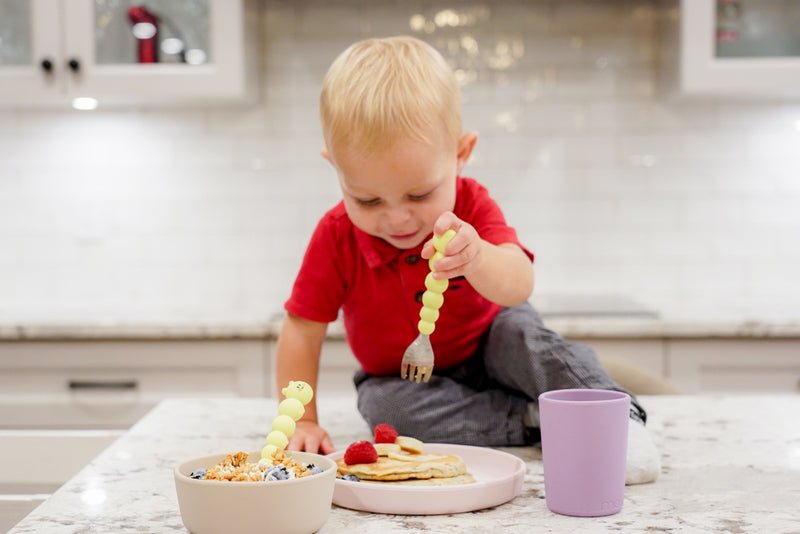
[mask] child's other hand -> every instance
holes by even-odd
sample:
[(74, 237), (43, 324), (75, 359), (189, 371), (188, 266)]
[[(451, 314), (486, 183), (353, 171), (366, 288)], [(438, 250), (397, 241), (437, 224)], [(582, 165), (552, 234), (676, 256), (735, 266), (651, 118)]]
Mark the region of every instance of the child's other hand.
[(295, 451), (303, 451), (311, 453), (326, 455), (336, 451), (326, 431), (316, 423), (309, 421), (298, 421), (294, 433), (289, 440), (289, 444), (285, 449)]
[[(449, 279), (461, 276), (467, 277), (480, 268), (483, 260), (483, 242), (474, 227), (448, 211), (442, 214), (437, 220), (434, 226), (434, 235), (441, 236), (449, 229), (455, 230), (456, 234), (447, 245), (444, 252), (445, 257), (437, 260), (434, 266), (435, 270), (434, 279)], [(431, 239), (423, 247), (421, 255), (424, 259), (428, 259), (434, 254), (435, 250)]]

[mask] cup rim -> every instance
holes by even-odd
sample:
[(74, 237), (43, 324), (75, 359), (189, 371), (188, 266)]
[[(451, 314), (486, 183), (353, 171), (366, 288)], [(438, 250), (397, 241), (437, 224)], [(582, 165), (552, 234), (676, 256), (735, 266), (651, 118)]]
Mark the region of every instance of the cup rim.
[[(622, 401), (626, 399), (630, 399), (630, 395), (624, 392), (613, 390), (585, 388), (570, 388), (566, 389), (557, 389), (544, 392), (539, 395), (538, 399), (547, 401), (571, 404), (598, 403), (610, 403)], [(574, 398), (576, 396), (585, 395), (585, 398)]]

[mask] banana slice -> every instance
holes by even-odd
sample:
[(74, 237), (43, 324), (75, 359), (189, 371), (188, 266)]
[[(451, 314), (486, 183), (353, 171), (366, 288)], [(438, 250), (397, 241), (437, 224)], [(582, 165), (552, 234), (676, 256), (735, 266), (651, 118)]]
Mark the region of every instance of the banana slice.
[(424, 446), (423, 442), (415, 438), (410, 437), (406, 436), (398, 436), (395, 441), (395, 444), (399, 445), (403, 449), (417, 454), (421, 454), (424, 450)]
[(425, 462), (442, 460), (444, 458), (448, 455), (436, 454), (419, 454), (397, 453), (389, 453), (388, 458), (395, 460), (401, 461), (416, 462)]
[(401, 453), (401, 446), (395, 443), (375, 443), (374, 446), (379, 456), (389, 456), (392, 454), (396, 454)]

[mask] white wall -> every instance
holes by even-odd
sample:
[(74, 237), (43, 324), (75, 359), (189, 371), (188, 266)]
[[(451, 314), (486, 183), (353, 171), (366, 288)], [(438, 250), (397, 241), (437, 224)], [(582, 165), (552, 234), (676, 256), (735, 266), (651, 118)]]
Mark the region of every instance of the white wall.
[[(658, 93), (656, 23), (659, 14), (653, 1), (406, 2), (269, 0), (264, 2), (262, 104), (244, 109), (164, 111), (0, 111), (0, 323), (93, 322), (259, 322), (281, 309), (315, 220), (339, 198), (333, 173), (318, 153), (321, 143), (316, 112), (317, 89), (328, 64), (349, 42), (364, 36), (415, 33), (441, 48), (464, 75), (465, 126), (481, 133), (476, 155), (465, 173), (485, 182), (537, 257), (537, 291), (546, 294), (627, 294), (671, 318), (783, 320), (800, 319), (800, 101), (760, 103), (668, 99)], [(433, 21), (442, 5), (456, 8), (464, 25), (414, 33), (410, 21)]]

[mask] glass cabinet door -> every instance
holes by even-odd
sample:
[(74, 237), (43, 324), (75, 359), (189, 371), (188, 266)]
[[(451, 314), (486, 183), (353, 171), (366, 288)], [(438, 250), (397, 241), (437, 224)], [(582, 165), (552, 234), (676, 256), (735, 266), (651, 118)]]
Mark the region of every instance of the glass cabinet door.
[(800, 3), (796, 0), (716, 0), (716, 57), (721, 58), (800, 57)]
[(0, 0), (0, 66), (23, 66), (31, 64), (33, 51), (31, 36), (31, 8), (29, 0)]
[(94, 32), (95, 60), (97, 64), (176, 63), (191, 65), (199, 65), (213, 60), (210, 48), (208, 0), (184, 0), (180, 2), (173, 0), (150, 0), (146, 4), (139, 0), (96, 0), (94, 8)]
[(800, 0), (679, 0), (679, 27), (673, 29), (669, 24), (673, 17), (665, 17), (667, 31), (666, 36), (678, 35), (678, 53), (673, 55), (670, 44), (675, 40), (665, 39), (664, 54), (667, 73), (672, 65), (677, 65), (679, 87), (684, 94), (713, 95), (760, 98), (767, 97), (796, 99), (800, 93)]
[(35, 101), (53, 98), (61, 92), (65, 85), (57, 74), (61, 64), (57, 49), (59, 45), (60, 34), (57, 21), (58, 5), (54, 0), (0, 0), (0, 101), (3, 105), (14, 104), (19, 97)]
[(69, 77), (69, 91), (77, 96), (97, 97), (101, 102), (125, 104), (139, 99), (154, 103), (160, 100), (184, 103), (192, 99), (225, 100), (241, 101), (247, 91), (245, 62), (247, 38), (247, 22), (258, 17), (247, 17), (246, 10), (258, 8), (255, 2), (243, 0), (71, 0), (63, 0), (67, 63), (73, 71)]
[(102, 105), (145, 105), (244, 102), (255, 96), (254, 66), (258, 27), (258, 0), (62, 0), (0, 0), (0, 107), (33, 106), (70, 103), (77, 97), (91, 97)]

